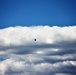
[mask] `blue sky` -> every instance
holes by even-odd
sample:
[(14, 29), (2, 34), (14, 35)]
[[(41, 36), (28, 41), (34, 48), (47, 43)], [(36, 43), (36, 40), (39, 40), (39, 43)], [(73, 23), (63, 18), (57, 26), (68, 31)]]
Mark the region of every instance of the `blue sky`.
[(49, 26), (57, 25), (61, 26), (68, 25), (76, 25), (76, 0), (0, 0), (0, 28), (9, 27), (9, 26), (22, 25), (24, 26), (25, 25), (29, 26), (34, 25), (51, 25)]

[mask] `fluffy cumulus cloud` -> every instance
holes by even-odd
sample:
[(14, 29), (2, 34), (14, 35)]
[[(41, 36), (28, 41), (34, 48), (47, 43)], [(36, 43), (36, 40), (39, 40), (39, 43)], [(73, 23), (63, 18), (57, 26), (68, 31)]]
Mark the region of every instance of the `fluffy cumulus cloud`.
[(17, 26), (15, 27), (10, 27), (2, 29), (0, 29), (0, 75), (75, 75), (76, 73), (76, 26), (69, 26), (61, 27), (55, 26), (51, 27), (47, 26), (35, 26), (27, 27)]

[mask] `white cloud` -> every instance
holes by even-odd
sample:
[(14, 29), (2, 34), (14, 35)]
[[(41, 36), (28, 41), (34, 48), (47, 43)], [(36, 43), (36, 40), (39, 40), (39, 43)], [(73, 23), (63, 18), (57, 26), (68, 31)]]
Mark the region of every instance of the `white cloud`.
[[(54, 72), (57, 73), (55, 72), (60, 72), (61, 70), (61, 72), (66, 69), (62, 67), (67, 67), (72, 66), (76, 67), (76, 61), (67, 61), (55, 63), (54, 64), (48, 63), (32, 64), (26, 63), (24, 62), (26, 61), (16, 61), (11, 59), (7, 59), (7, 60), (0, 62), (0, 68), (1, 66), (0, 70), (0, 74), (3, 75), (9, 74), (7, 75), (14, 74), (12, 75), (16, 74), (21, 75), (22, 74), (27, 75), (25, 74), (32, 75), (30, 74), (35, 75), (44, 75), (48, 74), (46, 75), (53, 74)], [(71, 72), (69, 70), (66, 71)]]
[[(23, 27), (19, 26), (17, 27), (11, 27), (0, 30), (0, 43), (1, 41), (0, 45), (5, 45), (3, 44), (8, 45), (24, 45), (33, 44), (31, 43), (36, 44), (48, 44), (48, 43), (52, 44), (56, 42), (65, 41), (75, 41), (76, 40), (75, 36), (76, 38), (76, 26), (62, 27), (58, 27), (56, 26), (52, 27), (46, 26), (42, 26), (28, 27)], [(37, 40), (37, 42), (34, 42), (34, 38), (38, 39)]]
[[(26, 27), (18, 26), (16, 27), (12, 27), (1, 29), (0, 30), (0, 75), (61, 75), (74, 75), (76, 73), (75, 68), (76, 70), (76, 26), (61, 27), (55, 26), (51, 27), (47, 26), (38, 26)], [(36, 41), (33, 40), (36, 39)]]

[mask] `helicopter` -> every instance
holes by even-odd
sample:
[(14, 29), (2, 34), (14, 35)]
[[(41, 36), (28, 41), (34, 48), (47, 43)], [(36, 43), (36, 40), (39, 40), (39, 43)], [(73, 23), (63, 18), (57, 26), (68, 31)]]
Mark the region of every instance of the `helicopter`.
[(37, 39), (34, 39), (35, 42)]

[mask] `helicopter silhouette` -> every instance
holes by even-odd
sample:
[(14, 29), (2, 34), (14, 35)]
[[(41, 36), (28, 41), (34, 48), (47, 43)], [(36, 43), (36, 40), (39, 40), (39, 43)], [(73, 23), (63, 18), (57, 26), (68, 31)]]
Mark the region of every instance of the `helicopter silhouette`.
[(34, 39), (35, 42), (37, 39)]

